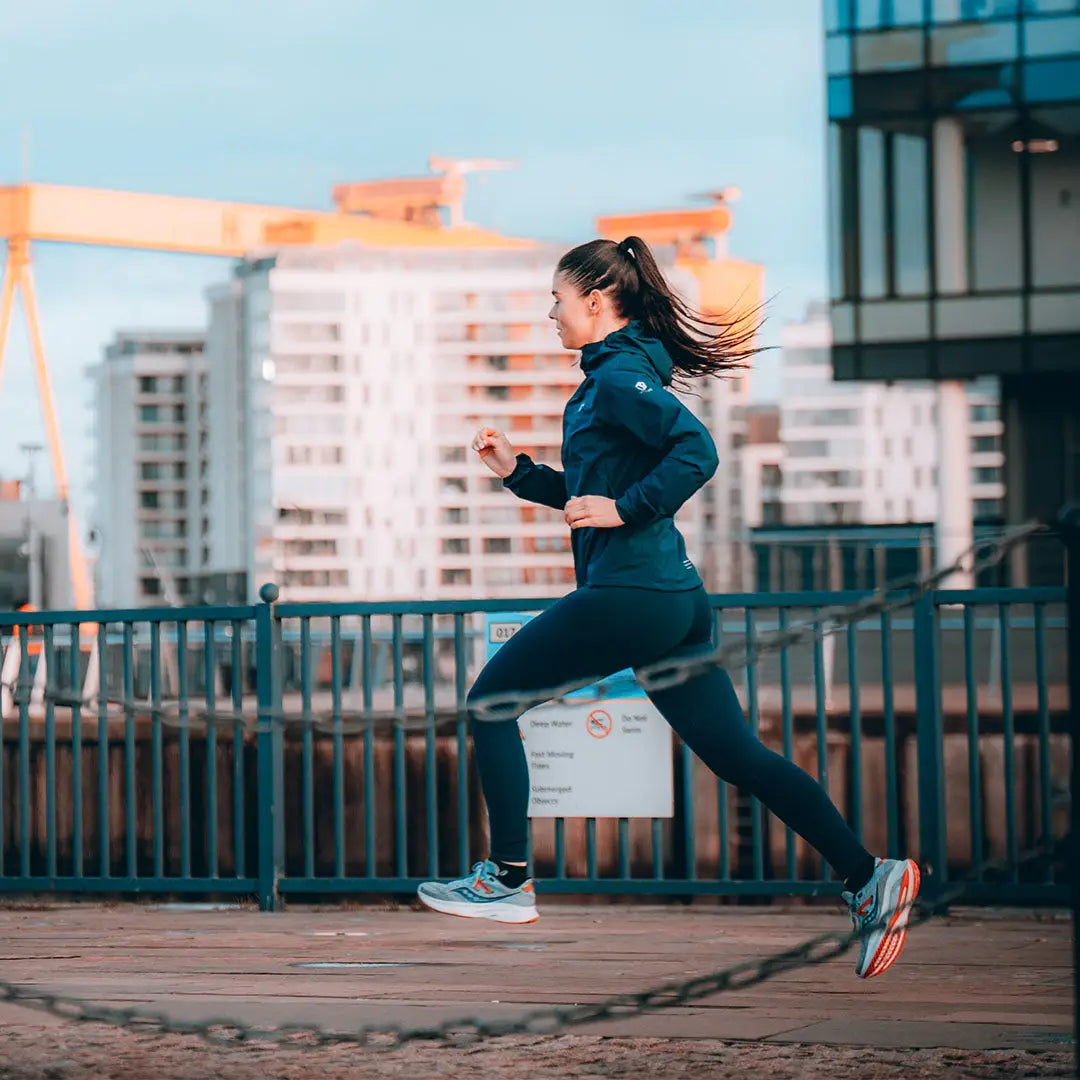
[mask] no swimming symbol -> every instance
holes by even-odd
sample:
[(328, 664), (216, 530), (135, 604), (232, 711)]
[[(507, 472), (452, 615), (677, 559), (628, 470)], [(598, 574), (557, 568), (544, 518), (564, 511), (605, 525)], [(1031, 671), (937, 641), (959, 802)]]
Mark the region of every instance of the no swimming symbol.
[(602, 709), (595, 709), (589, 713), (586, 719), (586, 728), (589, 734), (595, 738), (600, 739), (604, 738), (610, 734), (614, 723), (609, 713)]

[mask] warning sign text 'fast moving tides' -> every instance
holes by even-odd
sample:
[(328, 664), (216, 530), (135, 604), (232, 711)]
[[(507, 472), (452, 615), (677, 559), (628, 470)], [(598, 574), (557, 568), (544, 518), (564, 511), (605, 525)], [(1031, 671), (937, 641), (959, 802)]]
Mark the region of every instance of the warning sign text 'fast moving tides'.
[[(569, 695), (564, 704), (545, 704), (526, 711), (519, 722), (529, 764), (531, 787), (529, 814), (533, 817), (671, 817), (673, 813), (673, 787), (670, 727), (637, 684), (631, 672), (621, 672), (611, 680), (609, 696), (599, 699), (591, 686)], [(488, 659), (533, 616), (529, 614), (500, 614), (486, 616), (486, 638)]]

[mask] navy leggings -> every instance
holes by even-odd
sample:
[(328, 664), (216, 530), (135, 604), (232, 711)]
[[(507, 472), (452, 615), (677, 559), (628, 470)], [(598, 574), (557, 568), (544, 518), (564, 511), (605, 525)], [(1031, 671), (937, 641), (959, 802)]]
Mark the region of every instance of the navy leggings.
[[(616, 671), (706, 650), (711, 646), (713, 619), (704, 588), (675, 593), (626, 587), (584, 587), (566, 596), (520, 629), (483, 668), (469, 694), (470, 703), (489, 695), (546, 689), (580, 680), (581, 685)], [(874, 863), (819, 784), (797, 766), (766, 747), (750, 731), (728, 672), (716, 667), (673, 688), (653, 692), (648, 695), (679, 736), (717, 776), (760, 799), (767, 808), (816, 848), (843, 880), (868, 878)], [(530, 787), (526, 755), (515, 719), (484, 720), (474, 717), (472, 725), (475, 753), (490, 820), (491, 857), (512, 863), (526, 861), (528, 807)]]

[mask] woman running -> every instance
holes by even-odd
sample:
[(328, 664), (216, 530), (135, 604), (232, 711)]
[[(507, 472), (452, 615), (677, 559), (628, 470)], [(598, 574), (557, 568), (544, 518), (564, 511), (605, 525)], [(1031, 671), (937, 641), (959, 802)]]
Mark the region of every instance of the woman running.
[[(554, 275), (552, 317), (564, 348), (581, 352), (582, 381), (566, 405), (563, 418), (562, 473), (517, 453), (500, 430), (481, 428), (471, 446), (517, 497), (562, 510), (571, 532), (577, 588), (523, 627), (489, 660), (470, 691), (469, 702), (509, 693), (543, 690), (710, 649), (713, 621), (707, 596), (672, 517), (711, 477), (719, 464), (715, 444), (705, 427), (668, 387), (742, 366), (750, 355), (753, 330), (714, 322), (690, 309), (669, 287), (644, 241), (631, 236), (624, 241), (594, 240), (564, 254)], [(716, 667), (677, 686), (648, 695), (679, 736), (717, 776), (756, 798), (820, 852), (842, 880), (853, 923), (863, 933), (856, 971), (861, 978), (880, 975), (896, 960), (904, 944), (908, 914), (919, 886), (919, 870), (912, 860), (876, 859), (863, 847), (820, 785), (805, 772), (758, 741), (747, 724), (728, 672)], [(472, 712), (475, 755), (490, 821), (490, 855), (461, 880), (421, 884), (418, 899), (438, 912), (515, 924), (538, 919), (534, 885), (526, 870), (530, 776), (516, 718), (481, 720)]]

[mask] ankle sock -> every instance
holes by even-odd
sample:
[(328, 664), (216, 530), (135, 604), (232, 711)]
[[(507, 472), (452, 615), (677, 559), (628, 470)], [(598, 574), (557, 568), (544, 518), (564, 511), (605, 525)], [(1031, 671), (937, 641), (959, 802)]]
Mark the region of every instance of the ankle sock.
[(868, 853), (864, 859), (844, 881), (844, 888), (853, 894), (857, 893), (861, 889), (870, 881), (875, 869), (875, 858)]
[(511, 889), (521, 887), (528, 879), (528, 870), (527, 866), (512, 865), (497, 859), (493, 860), (498, 868), (497, 877), (501, 884)]

